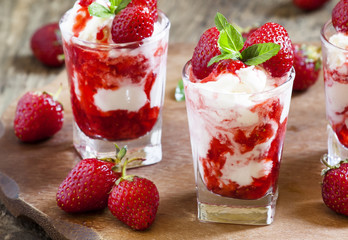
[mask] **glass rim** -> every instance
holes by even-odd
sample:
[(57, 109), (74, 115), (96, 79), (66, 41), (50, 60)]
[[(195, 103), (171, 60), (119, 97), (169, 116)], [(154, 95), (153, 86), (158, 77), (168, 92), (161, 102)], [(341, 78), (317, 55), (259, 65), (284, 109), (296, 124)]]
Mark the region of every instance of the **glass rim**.
[(157, 41), (157, 40), (161, 39), (166, 35), (167, 31), (169, 31), (171, 24), (168, 18), (165, 14), (165, 13), (160, 10), (158, 10), (158, 17), (162, 19), (166, 22), (162, 25), (164, 25), (160, 30), (160, 31), (148, 38), (143, 39), (143, 40), (124, 43), (101, 43), (93, 42), (86, 40), (79, 39), (78, 37), (73, 36), (73, 34), (69, 32), (64, 32), (64, 35), (61, 26), (64, 20), (72, 10), (73, 9), (69, 9), (69, 10), (65, 12), (59, 21), (59, 26), (62, 36), (63, 41), (65, 33), (69, 38), (69, 40), (71, 40), (75, 43), (86, 46), (97, 48), (103, 48), (107, 49), (112, 48), (112, 49), (119, 48), (134, 48), (134, 46), (144, 46), (148, 44), (150, 44)]
[[(335, 45), (330, 42), (325, 33), (325, 30), (331, 25), (334, 29), (332, 22), (332, 21), (330, 18), (322, 27), (320, 33), (321, 42), (330, 46), (334, 48), (336, 48), (342, 51), (344, 51), (348, 52), (348, 50)], [(336, 33), (338, 32), (335, 29)]]
[[(282, 91), (291, 85), (295, 78), (295, 70), (293, 65), (289, 71), (289, 75), (286, 81), (280, 85), (278, 86), (264, 91), (252, 93), (234, 92), (223, 92), (223, 93), (213, 90), (208, 89), (204, 89), (204, 91), (212, 93), (218, 93), (224, 95), (244, 96), (247, 95), (252, 96), (256, 96), (266, 94), (274, 94), (278, 92), (276, 91)], [(189, 60), (184, 66), (183, 70), (182, 71), (182, 76), (183, 82), (191, 85), (195, 87), (195, 88), (199, 88), (199, 87), (190, 81), (187, 72), (188, 69), (191, 64), (191, 60)]]

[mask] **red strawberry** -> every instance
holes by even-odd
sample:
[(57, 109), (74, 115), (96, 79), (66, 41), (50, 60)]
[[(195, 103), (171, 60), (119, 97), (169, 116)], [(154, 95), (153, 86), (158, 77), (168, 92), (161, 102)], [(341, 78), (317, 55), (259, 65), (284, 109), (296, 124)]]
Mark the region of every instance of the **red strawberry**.
[(341, 0), (341, 1), (337, 3), (337, 4), (332, 11), (332, 23), (336, 30), (336, 31), (341, 32), (348, 33), (348, 13), (347, 15), (348, 9), (348, 0)]
[(323, 176), (324, 176), (322, 184), (322, 197), (325, 204), (328, 207), (332, 210), (340, 214), (348, 216), (348, 184), (347, 186), (348, 178), (348, 161), (346, 160), (340, 162), (339, 164), (332, 166), (327, 163), (327, 156), (323, 156), (322, 162), (329, 168), (323, 171)]
[(71, 171), (66, 178), (60, 185), (56, 197), (57, 205), (64, 211), (73, 213), (78, 212), (84, 212), (102, 209), (106, 207), (109, 194), (117, 179), (119, 178), (120, 174), (113, 171), (112, 169), (115, 165), (115, 162), (101, 160), (94, 158), (81, 160)]
[(57, 101), (55, 97), (45, 92), (27, 92), (18, 102), (14, 122), (14, 128), (15, 134), (21, 141), (26, 142), (33, 142), (45, 139), (51, 137), (61, 129), (63, 124), (64, 118), (63, 106)]
[(112, 214), (121, 221), (133, 229), (138, 230), (145, 230), (151, 226), (155, 219), (159, 203), (159, 194), (157, 188), (153, 182), (145, 178), (130, 175), (126, 175), (125, 170), (127, 160), (123, 167), (123, 172), (122, 177), (118, 180), (109, 197), (108, 203), (108, 207)]
[(329, 1), (330, 0), (293, 0), (293, 4), (297, 7), (303, 10), (310, 11), (321, 8), (325, 3)]
[(242, 69), (240, 68), (245, 68), (248, 66), (241, 61), (239, 60), (226, 59), (228, 60), (222, 60), (215, 66), (210, 75), (200, 82), (203, 83), (211, 81), (216, 81), (216, 77), (224, 73), (230, 73), (235, 74), (237, 70)]
[(281, 77), (289, 71), (293, 65), (293, 57), (294, 59), (293, 53), (292, 44), (287, 32), (284, 27), (276, 23), (269, 22), (265, 24), (253, 32), (247, 39), (242, 50), (254, 44), (262, 43), (266, 43), (270, 42), (278, 44), (282, 47), (281, 48), (277, 55), (273, 56), (273, 57), (262, 64), (264, 68), (270, 72), (273, 77)]
[(140, 5), (145, 7), (149, 7), (148, 8), (150, 12), (150, 16), (151, 15), (155, 23), (157, 21), (158, 17), (157, 4), (157, 0), (133, 0), (129, 3), (128, 7), (131, 7), (136, 5)]
[(112, 33), (112, 40), (116, 43), (124, 43), (136, 41), (139, 41), (152, 35), (154, 28), (154, 20), (150, 14), (148, 7), (138, 6), (134, 6), (132, 7), (128, 7), (124, 9), (119, 13), (115, 17), (112, 24), (111, 35)]
[(79, 3), (82, 7), (87, 7), (94, 2), (96, 1), (94, 0), (80, 0)]
[(293, 88), (293, 90), (298, 91), (302, 91), (307, 89), (311, 86), (318, 80), (319, 74), (321, 67), (321, 52), (320, 48), (312, 45), (298, 44), (293, 44), (294, 58), (294, 67), (296, 73)]
[(243, 38), (246, 39), (255, 31), (259, 28), (257, 27), (249, 27), (245, 29), (242, 29), (241, 33), (242, 33)]
[(219, 49), (217, 41), (220, 33), (216, 27), (214, 27), (205, 31), (202, 35), (196, 47), (195, 47), (191, 62), (192, 66), (192, 70), (194, 74), (198, 79), (202, 79), (208, 76), (213, 69), (216, 65), (216, 63), (208, 67), (208, 63), (212, 57), (219, 55), (221, 53)]
[(45, 65), (51, 67), (61, 67), (64, 63), (64, 59), (61, 35), (58, 23), (51, 23), (40, 28), (34, 33), (31, 39), (31, 48), (34, 55), (37, 59)]

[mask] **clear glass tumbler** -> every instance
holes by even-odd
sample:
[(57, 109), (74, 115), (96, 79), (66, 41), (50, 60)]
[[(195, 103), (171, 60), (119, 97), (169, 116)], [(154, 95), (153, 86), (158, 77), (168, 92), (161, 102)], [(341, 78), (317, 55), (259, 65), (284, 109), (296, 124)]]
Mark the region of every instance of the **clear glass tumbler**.
[[(328, 122), (327, 128), (328, 130), (328, 158), (329, 164), (334, 164), (338, 162), (342, 159), (348, 158), (348, 94), (348, 51), (333, 44), (328, 40), (331, 38), (333, 42), (342, 41), (342, 36), (336, 32), (330, 19), (323, 27), (321, 32), (322, 55), (324, 78), (326, 105), (326, 115)], [(346, 37), (344, 41), (348, 41)]]
[(98, 43), (82, 40), (65, 31), (62, 25), (68, 19), (69, 11), (62, 18), (60, 22), (69, 84), (72, 109), (74, 118), (73, 129), (73, 142), (76, 149), (83, 158), (94, 157), (102, 158), (115, 156), (115, 143), (121, 147), (127, 145), (128, 149), (128, 157), (138, 157), (147, 159), (142, 162), (134, 162), (135, 165), (146, 165), (159, 162), (162, 158), (161, 138), (162, 124), (162, 109), (164, 98), (168, 42), (170, 23), (167, 17), (159, 11), (157, 23), (159, 27), (151, 37), (141, 41), (122, 44), (114, 44)]
[(267, 225), (273, 221), (278, 193), (277, 184), (284, 140), (291, 98), (293, 81), (295, 74), (293, 68), (283, 84), (270, 90), (253, 94), (245, 93), (222, 93), (205, 88), (200, 84), (190, 82), (190, 71), (191, 65), (189, 61), (185, 66), (183, 72), (183, 78), (190, 135), (196, 184), (198, 208), (198, 217), (200, 221), (256, 225)]

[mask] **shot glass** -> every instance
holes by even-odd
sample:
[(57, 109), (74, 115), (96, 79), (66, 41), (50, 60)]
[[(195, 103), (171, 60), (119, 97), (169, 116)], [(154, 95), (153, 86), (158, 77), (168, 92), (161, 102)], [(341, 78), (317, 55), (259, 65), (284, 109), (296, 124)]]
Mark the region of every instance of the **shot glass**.
[(329, 164), (334, 164), (338, 162), (342, 159), (348, 158), (348, 99), (347, 95), (348, 91), (348, 51), (333, 44), (328, 40), (332, 37), (337, 38), (338, 34), (332, 24), (330, 19), (322, 28), (321, 33), (322, 56), (325, 89), (326, 109), (326, 117), (328, 122), (327, 126), (328, 134), (328, 160)]
[(267, 225), (273, 221), (278, 193), (278, 188), (277, 184), (290, 103), (292, 91), (292, 87), (295, 74), (293, 68), (286, 78), (284, 83), (270, 90), (253, 94), (243, 93), (223, 93), (205, 88), (201, 85), (190, 81), (191, 62), (187, 62), (183, 70), (183, 79), (185, 92), (186, 104), (195, 175), (198, 207), (198, 219), (204, 222), (215, 222), (254, 225)]
[(74, 118), (73, 127), (73, 142), (76, 149), (82, 158), (95, 157), (115, 157), (115, 145), (128, 147), (128, 158), (142, 158), (147, 160), (133, 162), (133, 166), (154, 164), (162, 160), (161, 134), (162, 128), (162, 109), (164, 96), (168, 42), (170, 23), (165, 14), (159, 11), (157, 23), (159, 27), (152, 36), (141, 41), (121, 44), (112, 44), (98, 43), (82, 40), (65, 31), (62, 25), (70, 15), (69, 10), (60, 21), (68, 80), (70, 89), (71, 104)]

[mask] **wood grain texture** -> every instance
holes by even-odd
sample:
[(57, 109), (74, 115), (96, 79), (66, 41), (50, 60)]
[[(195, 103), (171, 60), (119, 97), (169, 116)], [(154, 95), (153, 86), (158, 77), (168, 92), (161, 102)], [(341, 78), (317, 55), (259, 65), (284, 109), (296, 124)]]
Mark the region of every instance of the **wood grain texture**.
[(179, 78), (182, 67), (192, 52), (193, 45), (177, 44), (169, 46), (168, 71), (165, 104), (163, 114), (163, 161), (154, 165), (130, 170), (130, 172), (150, 178), (158, 187), (160, 194), (160, 205), (155, 223), (147, 232), (134, 232), (114, 218), (108, 210), (85, 214), (67, 214), (57, 207), (55, 201), (55, 194), (60, 183), (79, 159), (72, 146), (71, 123), (71, 113), (65, 71), (45, 89), (54, 89), (61, 83), (65, 84), (61, 102), (65, 105), (66, 117), (62, 131), (47, 141), (36, 144), (21, 144), (13, 134), (12, 125), (15, 103), (8, 108), (2, 118), (5, 125), (5, 134), (0, 140), (0, 150), (6, 157), (0, 163), (0, 198), (14, 215), (24, 215), (35, 220), (54, 239), (98, 239), (109, 240), (117, 238), (128, 239), (140, 238), (145, 239), (266, 239), (274, 238), (289, 239), (325, 239), (331, 237), (337, 238), (345, 236), (348, 219), (332, 212), (322, 202), (320, 192), (320, 171), (322, 167), (319, 161), (321, 155), (326, 152), (326, 130), (324, 96), (322, 79), (310, 90), (292, 97), (288, 126), (279, 181), (280, 194), (274, 223), (269, 226), (262, 227), (206, 223), (199, 222), (196, 217), (197, 211), (193, 169), (185, 107), (184, 102), (176, 102), (173, 98), (174, 88)]
[[(319, 42), (320, 27), (330, 16), (332, 8), (339, 0), (330, 0), (323, 8), (313, 12), (305, 12), (295, 8), (289, 0), (254, 0), (248, 1), (230, 0), (158, 0), (158, 5), (167, 15), (171, 21), (170, 42), (175, 44), (179, 42), (196, 43), (202, 32), (213, 25), (213, 17), (218, 10), (234, 22), (244, 27), (254, 24), (261, 24), (268, 21), (278, 22), (285, 26), (294, 42)], [(46, 23), (58, 21), (65, 11), (73, 5), (74, 0), (1, 0), (0, 17), (0, 116), (5, 114), (4, 112), (12, 102), (25, 92), (37, 88), (42, 88), (56, 79), (62, 69), (50, 69), (43, 66), (33, 57), (29, 45), (30, 38), (36, 29)], [(14, 240), (19, 239), (49, 239), (44, 232), (25, 219), (12, 217), (0, 198), (0, 239)], [(299, 162), (307, 161), (307, 155), (321, 155), (317, 152), (324, 151), (325, 143), (320, 142), (322, 148), (311, 147), (315, 152), (306, 151), (297, 156)], [(313, 124), (318, 124), (316, 120), (314, 123), (306, 121), (304, 125), (293, 126), (293, 131), (310, 131)], [(175, 70), (168, 69), (171, 75), (180, 78), (180, 73)], [(301, 176), (295, 172), (292, 177), (299, 183)], [(305, 116), (312, 113), (305, 110), (301, 110)], [(294, 140), (299, 141), (301, 136), (293, 135)], [(303, 104), (300, 97), (294, 104)], [(306, 145), (316, 144), (312, 142), (300, 142)], [(319, 139), (311, 134), (312, 138), (315, 143)], [(187, 57), (192, 53), (182, 50)], [(326, 219), (328, 227), (333, 221)], [(180, 63), (172, 63), (179, 69)], [(302, 145), (291, 145), (290, 147), (298, 147)], [(313, 99), (312, 104), (319, 104)], [(167, 92), (173, 92), (168, 87)], [(325, 135), (325, 130), (319, 134)], [(292, 163), (291, 168), (297, 168)], [(313, 105), (306, 105), (311, 109)], [(1, 135), (1, 121), (0, 123), (0, 137)], [(180, 147), (179, 142), (175, 147)], [(0, 158), (0, 162), (6, 161)], [(0, 151), (1, 156), (5, 155)], [(10, 211), (15, 212), (16, 208)], [(177, 154), (182, 154), (179, 150)]]

